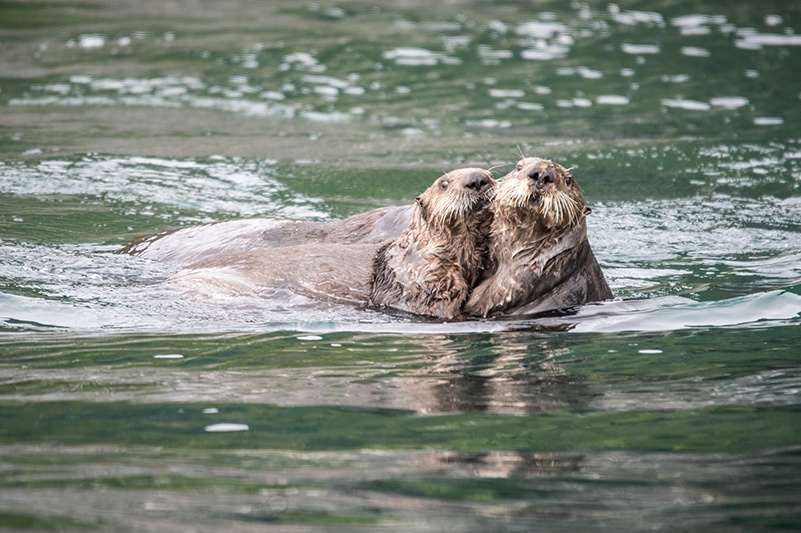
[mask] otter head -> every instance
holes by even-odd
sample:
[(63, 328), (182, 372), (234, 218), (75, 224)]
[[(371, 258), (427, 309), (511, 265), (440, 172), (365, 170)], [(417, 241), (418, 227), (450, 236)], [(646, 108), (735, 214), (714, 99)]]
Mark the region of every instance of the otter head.
[(611, 298), (611, 293), (589, 245), (585, 216), (589, 213), (581, 190), (569, 171), (559, 164), (539, 158), (523, 158), (496, 186), (491, 206), (493, 217), (490, 235), (489, 255), (483, 279), (474, 287), (463, 311), (468, 315), (485, 317), (497, 313), (530, 313), (570, 307), (588, 302)]
[(495, 215), (515, 225), (544, 229), (550, 231), (569, 227), (580, 221), (589, 211), (586, 207), (584, 198), (580, 188), (570, 172), (558, 163), (534, 157), (528, 157), (520, 160), (512, 171), (504, 177), (496, 189), (493, 205)]
[(478, 168), (464, 168), (451, 171), (438, 178), (426, 191), (416, 198), (415, 221), (418, 225), (426, 225), (430, 231), (451, 233), (466, 223), (475, 223), (483, 219), (482, 214), (486, 213), (489, 201), (490, 193), (496, 182), (488, 171)]

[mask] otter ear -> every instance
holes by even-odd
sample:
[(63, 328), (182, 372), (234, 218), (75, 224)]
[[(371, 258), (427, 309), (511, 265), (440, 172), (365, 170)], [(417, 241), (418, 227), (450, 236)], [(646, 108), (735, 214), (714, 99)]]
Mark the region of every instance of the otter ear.
[(585, 207), (584, 211), (584, 215), (586, 216), (592, 213), (592, 212), (591, 208), (587, 207)]
[(419, 210), (423, 219), (427, 221), (428, 219), (427, 207), (422, 195), (415, 198), (415, 201), (419, 207)]

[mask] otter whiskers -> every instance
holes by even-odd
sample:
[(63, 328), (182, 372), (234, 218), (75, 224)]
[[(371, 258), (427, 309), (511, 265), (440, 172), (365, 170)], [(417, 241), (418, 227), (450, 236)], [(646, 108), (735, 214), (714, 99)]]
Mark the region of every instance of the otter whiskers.
[(542, 196), (541, 201), (542, 207), (541, 211), (545, 213), (552, 213), (553, 226), (565, 226), (573, 224), (578, 220), (581, 213), (581, 209), (578, 203), (564, 192), (558, 190)]

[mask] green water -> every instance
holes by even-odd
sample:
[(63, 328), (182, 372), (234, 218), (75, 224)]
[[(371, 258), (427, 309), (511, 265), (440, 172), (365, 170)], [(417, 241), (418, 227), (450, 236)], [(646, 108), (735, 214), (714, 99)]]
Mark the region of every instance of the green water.
[[(796, 2), (371, 2), (0, 2), (0, 531), (377, 531), (794, 531), (801, 527), (801, 132), (801, 8)], [(262, 215), (324, 220), (409, 201), (444, 171), (465, 166), (496, 167), (500, 177), (521, 154), (548, 157), (572, 168), (591, 207), (590, 241), (617, 299), (570, 313), (519, 319), (448, 323), (314, 302), (239, 297), (195, 298), (164, 282), (178, 266), (111, 253), (140, 235), (211, 221)]]

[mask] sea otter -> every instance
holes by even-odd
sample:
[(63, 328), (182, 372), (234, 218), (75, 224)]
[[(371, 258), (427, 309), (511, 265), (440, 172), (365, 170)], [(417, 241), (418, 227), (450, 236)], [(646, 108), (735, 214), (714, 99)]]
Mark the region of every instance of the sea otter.
[(465, 314), (483, 317), (507, 314), (527, 314), (571, 307), (590, 302), (609, 299), (613, 296), (589, 244), (585, 216), (590, 213), (578, 184), (569, 171), (558, 163), (530, 156), (519, 161), (514, 169), (501, 180), (494, 190), (490, 208), (493, 216), (489, 238), (489, 256), (484, 276), (473, 290), (464, 308)]
[(449, 173), (441, 177), (418, 198), (409, 226), (400, 237), (379, 250), (375, 267), (375, 273), (370, 301), (375, 305), (391, 307), (415, 313), (451, 319), (462, 317), (461, 309), (469, 294), (470, 289), (479, 280), (487, 254), (487, 235), (491, 215), (487, 208), (487, 193), (495, 183), (490, 173), (486, 170), (471, 168)]
[(486, 257), (487, 233), (489, 229), (488, 192), (495, 183), (488, 171), (476, 168), (453, 170), (439, 178), (414, 202), (407, 226), (396, 239), (376, 242), (306, 242), (289, 246), (222, 253), (196, 262), (172, 277), (172, 281), (205, 292), (215, 292), (221, 289), (226, 292), (270, 295), (285, 289), (319, 300), (394, 308), (418, 314), (448, 319), (459, 318), (471, 286), (479, 279)]

